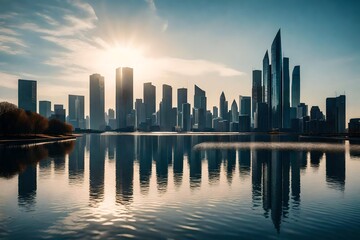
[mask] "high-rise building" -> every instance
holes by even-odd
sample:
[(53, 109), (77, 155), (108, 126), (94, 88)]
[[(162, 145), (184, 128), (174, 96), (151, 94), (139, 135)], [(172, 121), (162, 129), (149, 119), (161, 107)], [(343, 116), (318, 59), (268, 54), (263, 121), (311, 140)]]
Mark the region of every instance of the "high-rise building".
[(313, 120), (322, 120), (323, 118), (323, 113), (321, 112), (319, 107), (317, 106), (312, 106), (310, 112), (310, 119)]
[(203, 131), (206, 125), (206, 118), (207, 104), (207, 100), (205, 91), (200, 88), (196, 85), (195, 84), (194, 91), (194, 112), (195, 114), (193, 115), (194, 119), (194, 127), (192, 128)]
[(18, 107), (27, 111), (36, 112), (37, 112), (37, 82), (33, 80), (27, 80), (19, 79), (18, 82)]
[(156, 110), (156, 87), (150, 82), (148, 83), (144, 83), (143, 94), (143, 98), (144, 100), (146, 117), (147, 119), (151, 119), (154, 112), (155, 114)]
[(183, 103), (182, 106), (182, 121), (181, 126), (183, 131), (190, 131), (191, 127), (190, 111), (191, 107), (189, 103)]
[(228, 109), (228, 107), (226, 99), (224, 92), (222, 92), (220, 97), (220, 101), (219, 105), (220, 109), (220, 117), (225, 120), (227, 119)]
[(178, 109), (177, 118), (178, 126), (181, 126), (182, 118), (182, 104), (187, 103), (187, 89), (185, 88), (179, 88), (177, 91), (177, 111)]
[(279, 30), (272, 44), (271, 49), (271, 71), (272, 75), (271, 84), (271, 128), (274, 129), (280, 129), (282, 126), (282, 59), (281, 38), (281, 34)]
[(283, 59), (283, 73), (282, 92), (282, 128), (288, 129), (291, 127), (290, 120), (290, 84), (289, 65), (289, 58), (285, 57)]
[(262, 98), (262, 102), (266, 103), (269, 107), (271, 104), (271, 67), (269, 61), (268, 51), (266, 51), (266, 52), (263, 59), (263, 85)]
[(346, 106), (346, 96), (344, 95), (340, 95), (340, 96), (333, 98), (327, 98), (326, 101), (326, 115), (327, 131), (331, 133), (343, 133), (345, 132), (345, 128)]
[(295, 66), (292, 73), (292, 78), (291, 95), (291, 106), (294, 107), (298, 107), (298, 106), (300, 103), (300, 66)]
[(213, 106), (213, 118), (218, 118), (218, 108), (219, 107)]
[(68, 98), (69, 119), (69, 123), (75, 128), (85, 128), (85, 124), (84, 119), (85, 118), (84, 113), (84, 96), (73, 95), (69, 95)]
[(115, 119), (115, 113), (114, 109), (110, 108), (108, 110), (108, 115), (109, 119)]
[(163, 90), (162, 94), (163, 94), (162, 100), (160, 104), (160, 129), (163, 131), (171, 131), (173, 126), (171, 126), (172, 101), (172, 87), (168, 85), (164, 84), (163, 85)]
[(54, 104), (54, 114), (49, 118), (54, 119), (56, 119), (62, 122), (65, 122), (66, 111), (63, 106), (62, 104)]
[(261, 70), (253, 70), (252, 75), (252, 111), (251, 115), (253, 124), (254, 122), (254, 116), (257, 108), (257, 104), (262, 102), (262, 74)]
[(99, 74), (94, 74), (90, 75), (90, 128), (96, 130), (104, 130), (105, 128), (105, 117), (104, 115), (105, 111), (104, 90), (104, 77)]
[(233, 100), (231, 107), (231, 122), (238, 122), (239, 118), (239, 115), (238, 108), (237, 104), (235, 100)]
[(39, 101), (39, 114), (46, 118), (49, 118), (51, 115), (51, 102), (49, 101), (45, 101), (45, 100), (43, 101)]
[(250, 116), (251, 114), (251, 97), (249, 96), (240, 96), (239, 99), (239, 110), (241, 115), (246, 115)]
[(111, 129), (116, 129), (116, 125), (117, 125), (115, 117), (115, 113), (114, 109), (109, 108), (108, 111), (108, 125), (109, 125)]
[(131, 123), (127, 123), (127, 121), (129, 114), (132, 114), (133, 106), (133, 69), (128, 67), (121, 67), (116, 69), (116, 117), (118, 126), (116, 126), (120, 129), (122, 129), (132, 125)]
[(135, 126), (138, 127), (139, 127), (141, 123), (145, 123), (146, 121), (145, 105), (142, 101), (142, 99), (136, 99), (135, 103), (136, 117), (136, 122)]

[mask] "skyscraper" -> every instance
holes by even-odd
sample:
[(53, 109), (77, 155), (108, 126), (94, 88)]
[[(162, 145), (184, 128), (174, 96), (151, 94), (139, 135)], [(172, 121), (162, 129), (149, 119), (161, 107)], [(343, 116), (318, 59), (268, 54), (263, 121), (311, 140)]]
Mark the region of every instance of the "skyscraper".
[(253, 124), (255, 122), (254, 119), (254, 115), (256, 111), (257, 107), (257, 104), (262, 102), (262, 74), (261, 70), (253, 70), (252, 75), (252, 113), (251, 115)]
[(37, 110), (37, 82), (33, 80), (27, 80), (19, 79), (18, 82), (18, 107), (27, 111), (36, 112)]
[(156, 87), (150, 82), (148, 83), (144, 83), (143, 94), (143, 96), (145, 107), (146, 118), (150, 119), (152, 118), (152, 114), (156, 112)]
[(181, 126), (183, 131), (190, 131), (191, 127), (190, 111), (191, 107), (189, 103), (183, 103), (182, 106), (182, 121)]
[(239, 99), (239, 107), (240, 115), (246, 115), (250, 116), (251, 114), (251, 97), (249, 96), (240, 96)]
[(345, 95), (340, 95), (340, 96), (333, 98), (327, 98), (326, 101), (326, 115), (327, 131), (330, 133), (344, 133), (345, 131), (345, 127), (346, 105), (346, 99)]
[(283, 59), (283, 74), (282, 93), (282, 112), (283, 114), (282, 127), (287, 129), (290, 128), (290, 84), (289, 65), (289, 58), (285, 57)]
[(49, 101), (45, 101), (45, 100), (43, 101), (39, 101), (39, 114), (46, 118), (49, 118), (51, 115), (51, 102)]
[(271, 104), (271, 67), (269, 63), (269, 59), (268, 52), (267, 50), (263, 59), (263, 86), (262, 97), (262, 101), (270, 106)]
[(196, 85), (195, 84), (194, 90), (195, 94), (194, 95), (194, 113), (197, 113), (193, 115), (194, 119), (194, 128), (198, 130), (204, 130), (204, 129), (206, 126), (206, 118), (207, 104), (207, 100), (205, 91), (200, 88)]
[(291, 106), (294, 107), (298, 107), (298, 106), (300, 103), (300, 66), (295, 66), (292, 73), (292, 78), (291, 95)]
[(220, 97), (220, 101), (219, 105), (220, 109), (220, 117), (225, 120), (227, 119), (228, 109), (226, 98), (224, 92), (222, 92)]
[(103, 130), (105, 127), (105, 119), (104, 112), (105, 114), (104, 89), (104, 77), (99, 74), (93, 74), (91, 75), (90, 76), (90, 128), (92, 129), (99, 130)]
[(272, 75), (271, 86), (271, 114), (270, 112), (271, 120), (271, 129), (280, 129), (282, 126), (282, 60), (281, 37), (280, 28), (272, 44), (271, 49), (271, 71)]
[(74, 128), (85, 128), (84, 117), (84, 96), (73, 95), (69, 95), (68, 98), (69, 119), (70, 124), (73, 125)]
[(132, 125), (131, 123), (127, 123), (128, 115), (132, 115), (133, 105), (133, 69), (126, 67), (121, 67), (116, 69), (116, 117), (119, 130), (128, 126)]
[(237, 104), (235, 100), (233, 100), (231, 107), (231, 122), (238, 122), (239, 118), (239, 115), (238, 108)]
[(135, 126), (138, 127), (139, 127), (141, 123), (145, 123), (146, 122), (145, 109), (145, 105), (142, 101), (142, 99), (136, 99), (135, 103), (136, 117), (136, 122)]
[(213, 118), (218, 118), (218, 108), (219, 107), (213, 106)]
[(187, 103), (187, 89), (185, 88), (179, 88), (177, 91), (177, 112), (178, 110), (177, 116), (178, 114), (177, 118), (178, 126), (181, 126), (182, 118), (182, 104)]
[(171, 126), (171, 122), (172, 102), (172, 87), (168, 85), (164, 84), (163, 85), (163, 90), (162, 94), (163, 94), (162, 100), (160, 104), (160, 129), (163, 131), (171, 131), (173, 126)]

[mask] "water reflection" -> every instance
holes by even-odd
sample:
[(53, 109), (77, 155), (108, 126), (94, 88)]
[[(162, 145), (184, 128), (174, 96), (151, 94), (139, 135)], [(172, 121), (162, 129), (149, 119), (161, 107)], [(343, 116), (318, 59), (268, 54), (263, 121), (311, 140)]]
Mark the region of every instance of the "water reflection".
[[(111, 135), (92, 134), (83, 137), (74, 142), (37, 146), (30, 148), (17, 150), (5, 148), (0, 148), (0, 177), (11, 178), (18, 174), (18, 205), (30, 211), (36, 203), (37, 179), (37, 163), (39, 163), (39, 171), (47, 176), (53, 167), (55, 174), (63, 174), (68, 166), (68, 174), (69, 184), (80, 186), (87, 183), (86, 172), (89, 173), (89, 186), (85, 185), (88, 192), (90, 207), (97, 207), (104, 201), (107, 175), (108, 169), (104, 166), (114, 166), (115, 198), (116, 206), (131, 206), (137, 197), (135, 189), (139, 189), (142, 196), (147, 196), (154, 192), (163, 195), (170, 191), (178, 190), (186, 182), (192, 193), (202, 189), (216, 187), (225, 179), (228, 185), (247, 182), (251, 185), (249, 193), (252, 205), (249, 209), (260, 211), (265, 218), (270, 218), (275, 229), (279, 232), (284, 219), (289, 218), (292, 211), (299, 210), (301, 197), (301, 178), (309, 167), (317, 169), (325, 162), (326, 173), (324, 177), (329, 189), (344, 191), (345, 187), (345, 161), (346, 149), (344, 143), (336, 145), (335, 149), (299, 145), (297, 150), (292, 146), (286, 149), (286, 144), (280, 148), (262, 145), (248, 145), (238, 148), (234, 147), (226, 148), (224, 142), (241, 144), (245, 141), (271, 140), (276, 141), (286, 141), (282, 136), (272, 139), (268, 137), (254, 136), (197, 136)], [(203, 148), (193, 147), (206, 142), (219, 143)], [(350, 151), (350, 155), (358, 155), (356, 148)], [(107, 161), (115, 163), (114, 165), (106, 165)]]

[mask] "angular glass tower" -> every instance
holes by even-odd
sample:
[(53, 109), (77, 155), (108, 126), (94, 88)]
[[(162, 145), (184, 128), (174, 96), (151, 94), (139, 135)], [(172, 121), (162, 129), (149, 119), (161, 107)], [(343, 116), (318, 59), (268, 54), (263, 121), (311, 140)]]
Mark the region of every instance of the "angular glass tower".
[(118, 128), (125, 128), (127, 125), (127, 116), (132, 113), (134, 100), (133, 97), (133, 69), (126, 67), (116, 68), (116, 116)]
[(172, 101), (172, 87), (169, 85), (163, 84), (163, 95), (162, 100), (160, 104), (160, 126), (161, 130), (166, 131), (171, 131), (173, 126), (172, 127), (171, 121)]
[(282, 59), (281, 38), (281, 34), (279, 30), (272, 44), (271, 49), (271, 70), (272, 74), (271, 87), (271, 114), (270, 112), (271, 120), (271, 129), (280, 129), (282, 126), (282, 69)]
[(263, 95), (262, 98), (263, 102), (268, 104), (269, 107), (271, 104), (271, 68), (269, 63), (269, 59), (268, 52), (267, 50), (263, 59), (263, 92), (262, 90)]
[(253, 120), (255, 120), (254, 116), (257, 108), (257, 104), (262, 102), (262, 74), (261, 70), (253, 70), (252, 75), (252, 115), (251, 115), (253, 123), (256, 122)]
[(290, 128), (290, 84), (289, 65), (289, 58), (285, 57), (283, 59), (283, 74), (282, 93), (282, 118), (283, 116), (282, 124), (282, 128)]
[(105, 127), (105, 119), (104, 112), (105, 114), (104, 97), (104, 77), (99, 74), (94, 74), (90, 75), (90, 128), (96, 130), (103, 130)]
[(84, 96), (74, 95), (69, 95), (68, 98), (69, 119), (70, 124), (72, 124), (74, 128), (82, 128), (86, 127), (84, 125)]
[(37, 82), (33, 80), (25, 80), (19, 79), (18, 82), (18, 107), (27, 111), (36, 112), (37, 110)]
[(195, 91), (194, 98), (194, 113), (197, 113), (195, 114), (194, 115), (194, 125), (196, 125), (196, 128), (202, 131), (206, 124), (206, 119), (207, 103), (206, 92), (200, 88), (196, 85), (195, 86), (194, 93)]
[(220, 97), (220, 101), (219, 105), (220, 109), (220, 117), (225, 120), (226, 118), (227, 120), (227, 113), (226, 98), (224, 92), (222, 92)]
[(156, 112), (156, 87), (150, 82), (146, 83), (144, 83), (143, 91), (143, 95), (145, 107), (145, 112), (146, 118), (150, 118), (151, 120), (152, 114)]
[(292, 73), (292, 78), (291, 95), (291, 106), (293, 107), (297, 107), (300, 103), (300, 66), (295, 66)]

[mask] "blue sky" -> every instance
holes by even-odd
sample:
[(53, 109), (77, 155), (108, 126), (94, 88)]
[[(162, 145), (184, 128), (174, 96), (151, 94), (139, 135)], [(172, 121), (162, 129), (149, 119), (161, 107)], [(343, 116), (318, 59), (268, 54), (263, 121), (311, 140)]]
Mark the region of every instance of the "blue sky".
[(182, 1), (169, 0), (89, 1), (28, 1), (0, 0), (0, 101), (9, 101), (17, 104), (17, 79), (21, 78), (38, 80), (38, 100), (50, 100), (54, 103), (63, 103), (67, 108), (67, 94), (85, 95), (88, 113), (88, 95), (89, 75), (96, 72), (105, 76), (106, 94), (106, 108), (115, 107), (115, 67), (134, 66), (135, 98), (142, 98), (142, 84), (151, 80), (157, 87), (157, 102), (161, 101), (161, 84), (165, 83), (173, 86), (174, 106), (176, 105), (176, 87), (188, 87), (190, 104), (193, 100), (193, 85), (197, 84), (206, 91), (208, 99), (208, 108), (218, 104), (222, 89), (229, 102), (238, 101), (240, 95), (251, 95), (251, 70), (262, 68), (262, 59), (266, 50), (270, 48), (271, 43), (278, 29), (282, 31), (283, 55), (290, 58), (290, 73), (294, 65), (301, 65), (301, 100), (311, 106), (318, 105), (325, 111), (325, 97), (346, 93), (347, 97), (347, 118), (360, 117), (360, 102), (357, 95), (360, 91), (360, 87), (358, 70), (360, 66), (360, 13), (360, 1), (311, 1), (279, 0), (267, 1), (263, 0), (245, 1), (186, 0)]

